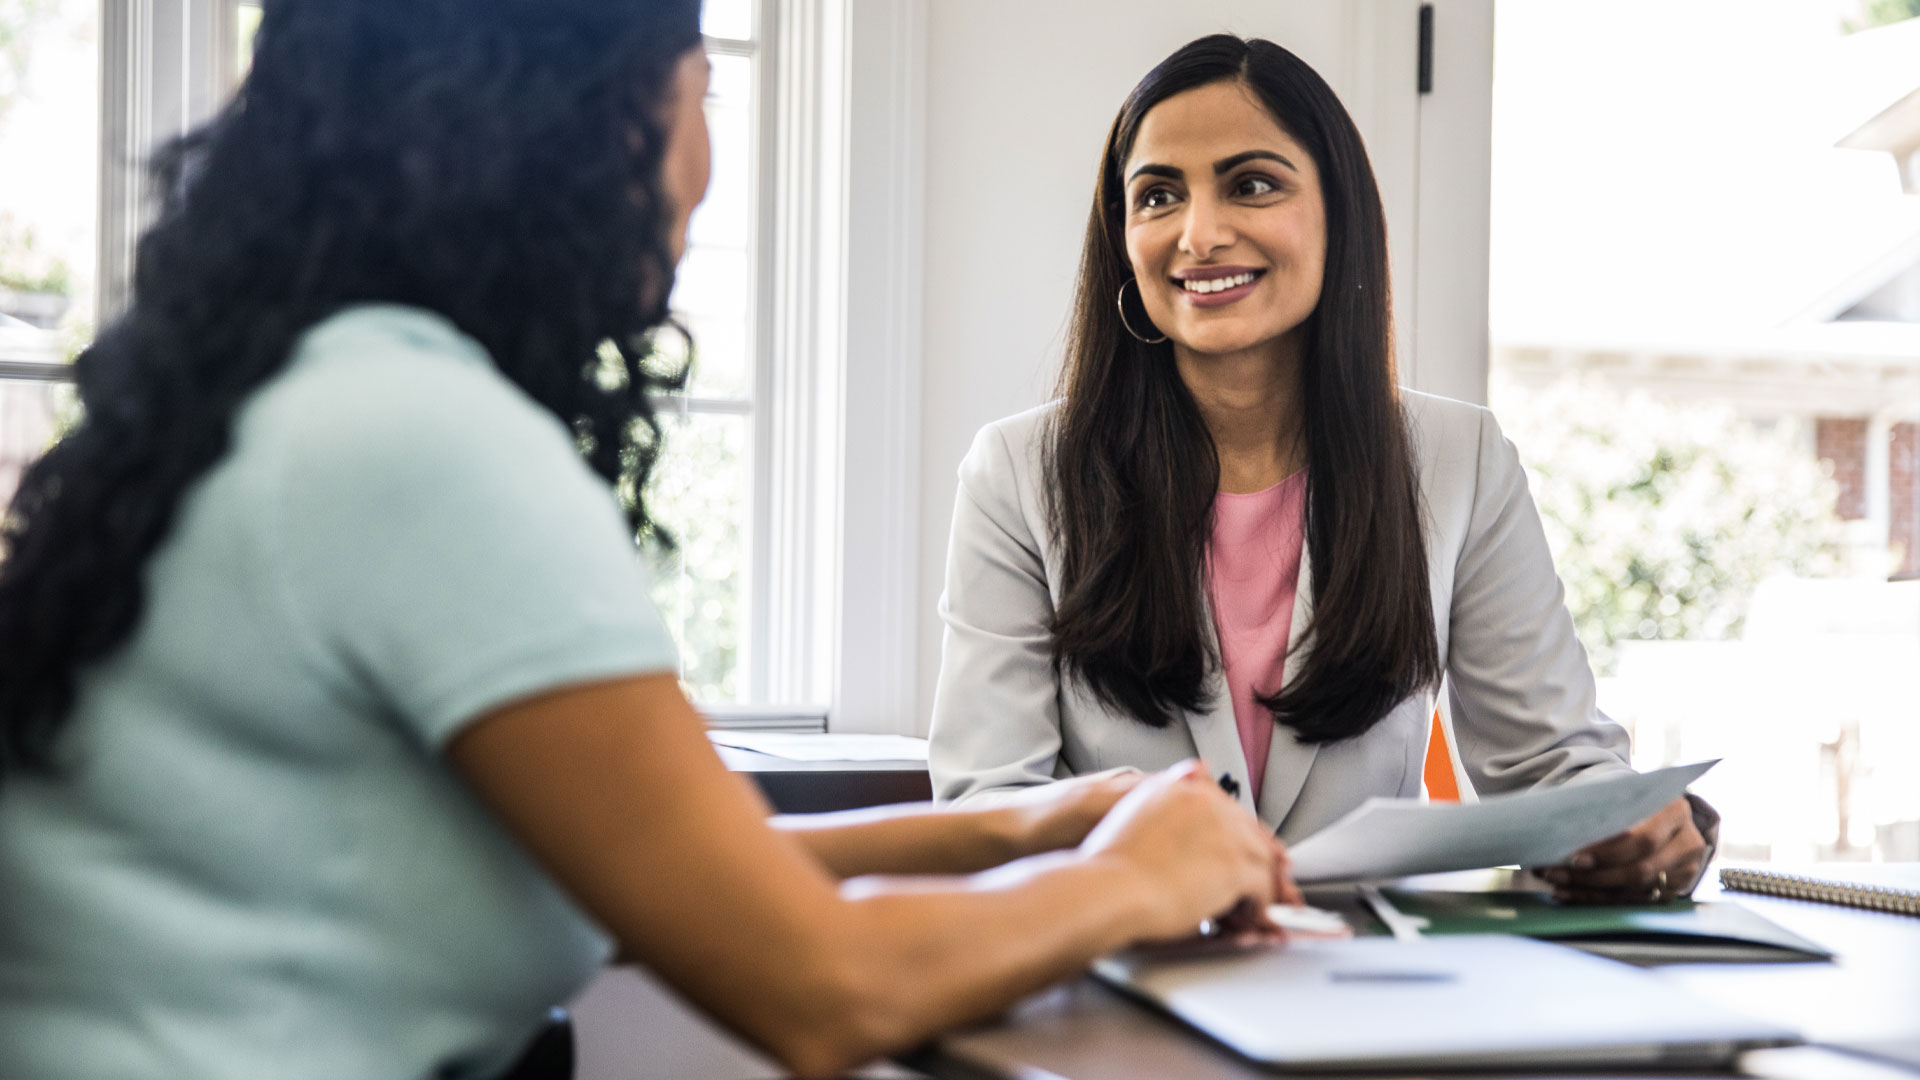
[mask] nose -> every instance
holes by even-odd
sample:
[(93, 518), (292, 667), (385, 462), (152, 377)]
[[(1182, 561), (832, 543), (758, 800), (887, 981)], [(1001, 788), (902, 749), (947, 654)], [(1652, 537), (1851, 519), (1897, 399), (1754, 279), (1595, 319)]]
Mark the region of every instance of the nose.
[(1198, 195), (1188, 200), (1184, 225), (1180, 238), (1180, 250), (1192, 258), (1205, 259), (1216, 251), (1231, 244), (1233, 239), (1231, 228), (1217, 200), (1205, 195)]

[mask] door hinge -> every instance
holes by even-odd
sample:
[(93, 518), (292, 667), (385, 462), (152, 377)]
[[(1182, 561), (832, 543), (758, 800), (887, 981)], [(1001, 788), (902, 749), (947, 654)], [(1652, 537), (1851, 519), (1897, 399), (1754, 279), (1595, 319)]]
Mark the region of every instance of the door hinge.
[(1423, 3), (1419, 10), (1418, 47), (1418, 93), (1424, 95), (1432, 92), (1433, 60), (1433, 37), (1434, 9), (1431, 3)]

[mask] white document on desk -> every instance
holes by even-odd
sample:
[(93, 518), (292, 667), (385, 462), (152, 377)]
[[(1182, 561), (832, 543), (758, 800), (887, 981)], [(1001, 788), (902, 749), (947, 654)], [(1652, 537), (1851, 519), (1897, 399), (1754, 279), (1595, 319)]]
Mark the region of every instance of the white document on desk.
[(1620, 832), (1646, 819), (1683, 794), (1688, 784), (1716, 764), (1715, 760), (1639, 774), (1631, 773), (1485, 799), (1476, 803), (1433, 803), (1410, 799), (1372, 798), (1338, 821), (1291, 847), (1293, 877), (1302, 883), (1374, 879), (1510, 865), (1528, 867), (1558, 865), (1580, 848)]
[(858, 762), (881, 761), (926, 761), (928, 740), (898, 735), (720, 731), (709, 731), (709, 738), (715, 743), (796, 761), (839, 761)]

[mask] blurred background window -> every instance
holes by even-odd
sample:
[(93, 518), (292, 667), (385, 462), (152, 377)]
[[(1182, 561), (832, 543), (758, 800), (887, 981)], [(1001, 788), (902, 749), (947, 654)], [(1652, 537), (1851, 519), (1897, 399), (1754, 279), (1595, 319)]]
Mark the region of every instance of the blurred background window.
[[(652, 514), (676, 543), (672, 551), (654, 551), (655, 600), (681, 644), (682, 681), (690, 697), (703, 706), (743, 705), (752, 698), (751, 643), (753, 545), (757, 533), (755, 447), (764, 437), (755, 396), (760, 366), (756, 361), (755, 313), (758, 309), (758, 211), (760, 203), (761, 52), (755, 0), (708, 0), (702, 11), (711, 68), (707, 113), (713, 150), (711, 186), (690, 225), (688, 250), (678, 272), (670, 307), (691, 339), (693, 366), (686, 392), (659, 398), (667, 451), (649, 487)], [(658, 335), (662, 349), (685, 348), (676, 334)]]
[[(206, 118), (248, 69), (261, 8), (249, 0), (195, 0), (150, 9), (141, 0), (0, 0), (0, 317), (0, 499), (10, 499), (21, 473), (75, 416), (70, 366), (102, 318), (121, 307), (132, 246), (150, 211), (137, 163), (155, 143)], [(686, 392), (658, 399), (668, 446), (650, 490), (657, 518), (678, 547), (653, 557), (657, 601), (681, 644), (683, 682), (703, 706), (746, 702), (751, 686), (749, 575), (756, 533), (754, 448), (761, 440), (754, 319), (759, 297), (757, 252), (762, 101), (760, 0), (707, 0), (703, 20), (713, 70), (707, 111), (713, 138), (713, 180), (707, 201), (696, 215), (670, 306), (694, 344), (692, 376)], [(667, 333), (660, 346), (684, 354), (683, 339)]]
[(10, 498), (24, 467), (46, 449), (72, 407), (66, 366), (92, 335), (95, 318), (99, 132), (99, 0), (0, 0), (0, 497)]
[(1578, 629), (1600, 676), (1602, 708), (1633, 730), (1637, 767), (1725, 757), (1697, 787), (1724, 810), (1723, 854), (1747, 860), (1920, 859), (1920, 140), (1920, 0), (1622, 0), (1597, 10), (1552, 0), (1499, 0), (1493, 119), (1490, 400), (1528, 467)]

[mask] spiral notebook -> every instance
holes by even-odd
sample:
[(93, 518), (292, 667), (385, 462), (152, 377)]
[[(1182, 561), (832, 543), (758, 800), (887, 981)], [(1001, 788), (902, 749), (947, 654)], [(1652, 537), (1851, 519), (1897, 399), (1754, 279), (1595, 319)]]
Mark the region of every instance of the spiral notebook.
[[(1720, 871), (1721, 888), (1793, 899), (1806, 900), (1920, 917), (1920, 865), (1884, 869), (1897, 872), (1871, 874), (1881, 881), (1849, 880), (1826, 876), (1811, 876), (1759, 869), (1725, 868)], [(1869, 874), (1853, 875), (1851, 871), (1841, 871), (1863, 879)], [(1877, 867), (1863, 867), (1862, 870), (1881, 870)]]

